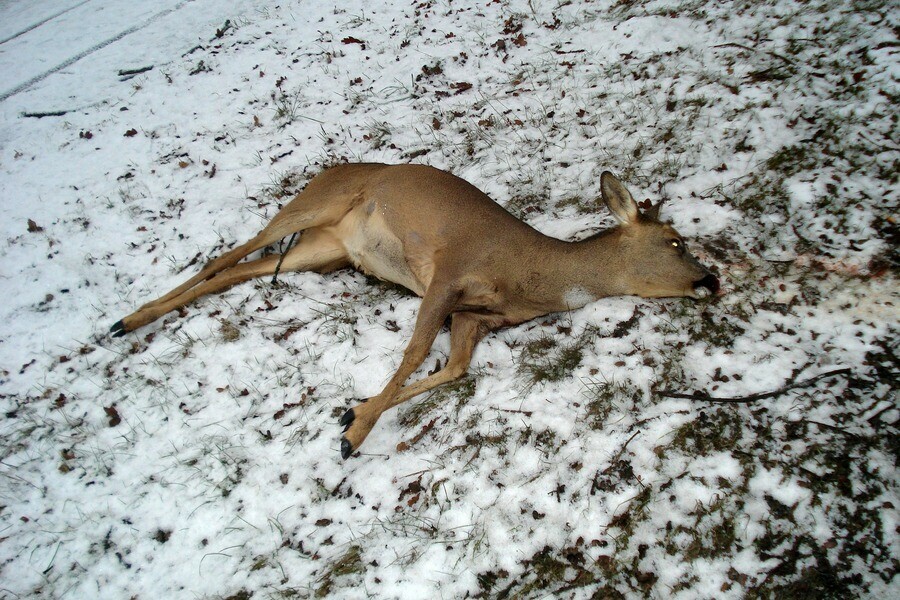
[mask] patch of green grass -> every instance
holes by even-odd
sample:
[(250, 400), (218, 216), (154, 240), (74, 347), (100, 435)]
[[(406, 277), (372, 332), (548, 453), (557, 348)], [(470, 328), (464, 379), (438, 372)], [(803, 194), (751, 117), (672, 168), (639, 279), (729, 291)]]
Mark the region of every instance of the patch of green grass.
[(523, 567), (523, 574), (502, 585), (504, 579), (509, 579), (509, 573), (504, 570), (484, 572), (478, 575), (480, 591), (475, 598), (526, 598), (554, 596), (593, 585), (601, 576), (597, 569), (589, 562), (581, 549), (577, 547), (570, 547), (559, 550), (546, 546), (520, 563)]
[(242, 331), (239, 326), (225, 319), (221, 319), (219, 332), (222, 340), (229, 343), (237, 341), (242, 336)]
[(255, 194), (247, 199), (255, 204), (249, 209), (254, 212), (267, 209), (268, 208), (271, 212), (263, 218), (267, 219), (273, 217), (275, 213), (302, 190), (308, 182), (311, 176), (301, 170), (288, 170), (284, 171), (273, 171), (269, 178), (271, 182), (264, 186)]
[(745, 423), (739, 408), (727, 405), (710, 409), (703, 409), (697, 418), (676, 429), (669, 444), (665, 447), (661, 447), (663, 455), (672, 450), (691, 456), (703, 456), (715, 452), (729, 451), (739, 444), (742, 437)]
[(476, 455), (480, 453), (482, 449), (490, 447), (495, 448), (500, 456), (505, 456), (509, 445), (509, 433), (505, 432), (490, 434), (486, 434), (478, 432), (465, 435), (466, 448), (474, 448), (476, 451)]
[(335, 580), (340, 578), (363, 573), (365, 569), (361, 556), (361, 546), (354, 545), (349, 548), (346, 553), (328, 567), (325, 573), (319, 580), (321, 582), (315, 593), (316, 598), (322, 598), (329, 597), (334, 591)]
[(616, 541), (616, 547), (618, 551), (627, 550), (631, 539), (639, 524), (646, 520), (649, 516), (649, 506), (654, 496), (653, 487), (645, 486), (628, 502), (621, 511), (611, 517), (609, 527), (618, 530), (613, 533)]
[(570, 207), (572, 207), (580, 214), (599, 214), (602, 210), (598, 199), (590, 199), (582, 196), (572, 195), (557, 201), (555, 207), (560, 210)]
[(548, 429), (536, 431), (527, 425), (524, 429), (520, 430), (517, 443), (521, 446), (532, 446), (538, 449), (546, 455), (554, 454), (561, 444), (555, 431)]
[(490, 598), (495, 596), (491, 593), (496, 590), (499, 582), (509, 577), (509, 572), (503, 569), (496, 571), (490, 571), (479, 573), (476, 577), (480, 592), (473, 597), (477, 598)]
[(373, 149), (377, 150), (383, 148), (388, 144), (393, 132), (391, 127), (388, 123), (381, 121), (376, 121), (372, 120), (368, 125), (363, 138), (371, 143)]
[(638, 388), (630, 386), (624, 383), (603, 381), (592, 378), (588, 378), (582, 381), (585, 387), (584, 394), (587, 401), (585, 408), (588, 425), (593, 428), (601, 429), (606, 426), (609, 416), (615, 408), (617, 403), (633, 405), (641, 400), (642, 392)]
[[(699, 503), (690, 514), (696, 520), (691, 526), (679, 525), (666, 530), (666, 552), (671, 555), (678, 555), (691, 562), (701, 559), (714, 559), (724, 556), (730, 556), (734, 550), (738, 540), (739, 514), (735, 501), (723, 494), (715, 496), (708, 504)], [(689, 540), (685, 546), (684, 541), (678, 542), (673, 541), (680, 535)]]
[(782, 147), (766, 160), (764, 164), (765, 168), (779, 173), (784, 177), (790, 177), (802, 171), (814, 168), (817, 163), (817, 158), (808, 144), (804, 145), (793, 145)]
[(301, 91), (298, 90), (291, 93), (279, 92), (274, 98), (274, 119), (280, 123), (282, 127), (287, 126), (301, 116), (301, 112), (304, 102)]
[(448, 412), (451, 407), (458, 413), (461, 407), (474, 396), (476, 390), (477, 376), (472, 372), (454, 381), (441, 385), (430, 392), (421, 400), (412, 399), (410, 408), (402, 412), (398, 419), (402, 427), (413, 428), (421, 424), (428, 414), (440, 407), (444, 407), (444, 412)]
[(531, 213), (543, 213), (547, 195), (535, 193), (527, 193), (514, 196), (507, 201), (504, 206), (507, 210), (519, 219), (526, 220)]
[(358, 333), (355, 328), (358, 321), (356, 310), (357, 303), (348, 301), (338, 301), (333, 303), (320, 302), (316, 304), (317, 308), (310, 307), (320, 317), (322, 330), (339, 342), (353, 340)]
[(547, 382), (555, 382), (571, 376), (574, 370), (578, 368), (581, 364), (587, 339), (583, 337), (570, 343), (561, 343), (554, 337), (548, 334), (542, 336), (525, 344), (522, 348), (519, 358), (519, 371), (525, 378), (529, 386)]

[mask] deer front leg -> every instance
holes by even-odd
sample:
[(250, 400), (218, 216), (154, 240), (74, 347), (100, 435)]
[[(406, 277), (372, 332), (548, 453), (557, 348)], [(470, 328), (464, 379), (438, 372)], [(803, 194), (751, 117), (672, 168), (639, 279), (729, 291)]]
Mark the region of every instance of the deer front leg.
[(346, 459), (361, 445), (383, 412), (392, 406), (405, 381), (424, 361), (447, 316), (451, 313), (461, 295), (456, 288), (444, 285), (436, 285), (433, 281), (423, 299), (412, 337), (404, 353), (404, 357), (397, 371), (379, 395), (371, 398), (364, 403), (350, 409), (341, 417), (340, 424), (345, 428), (341, 443), (341, 455)]
[(471, 313), (453, 313), (451, 323), (451, 345), (450, 354), (445, 367), (434, 374), (417, 381), (400, 389), (388, 408), (391, 408), (443, 384), (457, 379), (465, 374), (471, 361), (474, 349), (477, 344), (490, 329), (489, 325), (480, 317)]

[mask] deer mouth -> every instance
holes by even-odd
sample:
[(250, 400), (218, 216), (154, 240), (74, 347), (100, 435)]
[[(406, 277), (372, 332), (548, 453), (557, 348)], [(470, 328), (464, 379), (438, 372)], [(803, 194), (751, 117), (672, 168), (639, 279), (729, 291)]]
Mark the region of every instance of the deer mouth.
[(698, 298), (702, 298), (715, 295), (720, 288), (720, 284), (718, 278), (709, 272), (708, 274), (701, 279), (694, 282), (692, 286), (696, 297)]

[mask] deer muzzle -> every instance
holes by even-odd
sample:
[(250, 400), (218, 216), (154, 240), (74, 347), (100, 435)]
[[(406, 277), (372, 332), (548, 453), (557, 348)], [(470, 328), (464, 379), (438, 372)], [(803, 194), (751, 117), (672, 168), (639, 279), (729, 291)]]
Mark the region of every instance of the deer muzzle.
[[(693, 288), (698, 297), (704, 297), (708, 295), (714, 295), (718, 292), (720, 285), (718, 278), (714, 275), (708, 272), (703, 278), (693, 283)], [(700, 290), (707, 290), (708, 294), (704, 292)]]

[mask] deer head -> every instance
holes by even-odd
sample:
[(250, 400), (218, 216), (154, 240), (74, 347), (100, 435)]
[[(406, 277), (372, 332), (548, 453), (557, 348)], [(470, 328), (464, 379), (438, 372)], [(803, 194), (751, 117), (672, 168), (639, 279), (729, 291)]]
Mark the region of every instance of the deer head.
[(612, 234), (615, 240), (612, 250), (616, 258), (616, 268), (619, 284), (625, 288), (624, 293), (650, 298), (687, 296), (697, 298), (716, 293), (719, 288), (719, 280), (691, 255), (683, 238), (672, 226), (659, 220), (660, 203), (643, 213), (625, 186), (609, 172), (601, 174), (601, 187), (602, 199), (620, 225)]

